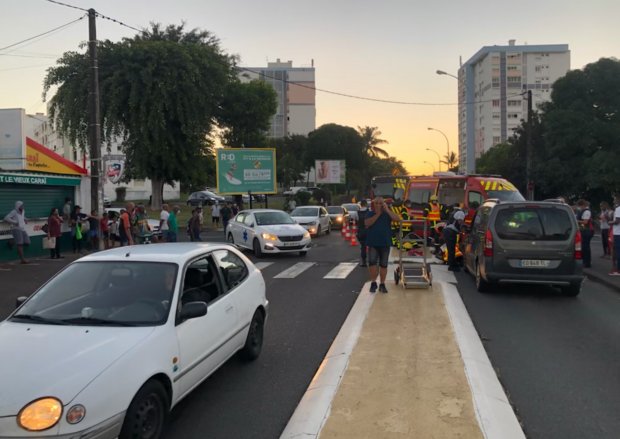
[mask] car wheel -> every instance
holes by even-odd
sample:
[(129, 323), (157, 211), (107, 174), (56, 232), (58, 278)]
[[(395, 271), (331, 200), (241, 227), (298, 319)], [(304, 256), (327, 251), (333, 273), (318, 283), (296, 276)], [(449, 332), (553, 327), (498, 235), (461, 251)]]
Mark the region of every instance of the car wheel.
[(302, 257), (307, 255), (307, 251), (300, 251), (299, 253), (300, 257), (301, 255)]
[(264, 318), (261, 311), (257, 310), (254, 315), (250, 324), (248, 335), (244, 346), (240, 352), (242, 359), (246, 361), (252, 361), (258, 358), (262, 350), (264, 327)]
[(263, 253), (262, 252), (261, 246), (259, 241), (258, 239), (254, 239), (253, 244), (253, 248), (254, 254), (257, 258), (261, 258)]
[(564, 295), (572, 297), (576, 297), (581, 291), (582, 286), (582, 282), (577, 282), (579, 283), (574, 283), (569, 285), (569, 286), (562, 287), (561, 290)]
[(149, 380), (142, 386), (133, 399), (126, 413), (122, 428), (119, 437), (120, 439), (141, 438), (156, 438), (160, 437), (163, 431), (168, 415), (169, 406), (167, 394), (162, 384), (155, 380)]
[(488, 282), (483, 279), (481, 274), (480, 267), (479, 263), (476, 263), (475, 281), (476, 285), (477, 291), (482, 293), (487, 292), (490, 290), (490, 286)]

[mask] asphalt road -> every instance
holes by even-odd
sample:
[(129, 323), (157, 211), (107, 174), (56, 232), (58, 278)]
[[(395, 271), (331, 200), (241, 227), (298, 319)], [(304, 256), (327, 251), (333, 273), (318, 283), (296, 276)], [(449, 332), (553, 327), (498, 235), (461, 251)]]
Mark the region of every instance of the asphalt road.
[(461, 272), (457, 277), (459, 291), (493, 364), (528, 438), (534, 439), (620, 438), (620, 376), (618, 372), (620, 361), (620, 294), (594, 282), (586, 281), (582, 292), (577, 298), (566, 298), (553, 288), (527, 286), (503, 287), (494, 293), (484, 294), (476, 292), (472, 276)]

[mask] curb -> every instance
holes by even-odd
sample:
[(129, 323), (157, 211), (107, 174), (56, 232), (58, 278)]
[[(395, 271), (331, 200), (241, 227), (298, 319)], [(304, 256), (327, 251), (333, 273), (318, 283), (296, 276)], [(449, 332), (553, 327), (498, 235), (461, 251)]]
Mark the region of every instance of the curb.
[(280, 439), (289, 439), (301, 437), (308, 438), (317, 438), (330, 413), (332, 401), (349, 364), (350, 357), (362, 331), (362, 327), (374, 300), (375, 295), (369, 293), (370, 282), (366, 282), (361, 291), (338, 334), (329, 349), (325, 357), (280, 437)]
[(584, 275), (591, 281), (599, 283), (616, 291), (620, 292), (620, 288), (616, 283), (612, 281), (604, 275), (602, 275), (590, 270), (584, 269)]
[(453, 275), (446, 270), (436, 269), (433, 275), (440, 278), (438, 283), (440, 287), (455, 337), (464, 365), (465, 374), (469, 384), (477, 420), (484, 437), (488, 439), (525, 439), (525, 435), (484, 348), (481, 341), (455, 285), (456, 281)]

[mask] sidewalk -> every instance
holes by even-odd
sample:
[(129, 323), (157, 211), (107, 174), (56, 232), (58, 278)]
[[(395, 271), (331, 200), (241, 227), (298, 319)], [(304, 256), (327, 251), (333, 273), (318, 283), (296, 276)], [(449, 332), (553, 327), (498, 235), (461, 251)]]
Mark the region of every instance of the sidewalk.
[(592, 262), (592, 268), (584, 268), (584, 275), (586, 275), (588, 279), (598, 282), (610, 288), (620, 291), (620, 276), (609, 276), (608, 274), (612, 269), (612, 261), (608, 258), (602, 258), (603, 252), (600, 235), (596, 235), (592, 240), (591, 244)]

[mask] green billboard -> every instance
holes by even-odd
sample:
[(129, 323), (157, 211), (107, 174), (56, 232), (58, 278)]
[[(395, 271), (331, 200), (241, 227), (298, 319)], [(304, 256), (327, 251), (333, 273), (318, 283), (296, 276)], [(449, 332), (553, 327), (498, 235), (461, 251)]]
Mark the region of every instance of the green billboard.
[(275, 149), (271, 148), (218, 148), (216, 152), (216, 161), (217, 189), (220, 194), (238, 194), (250, 192), (258, 194), (277, 194)]

